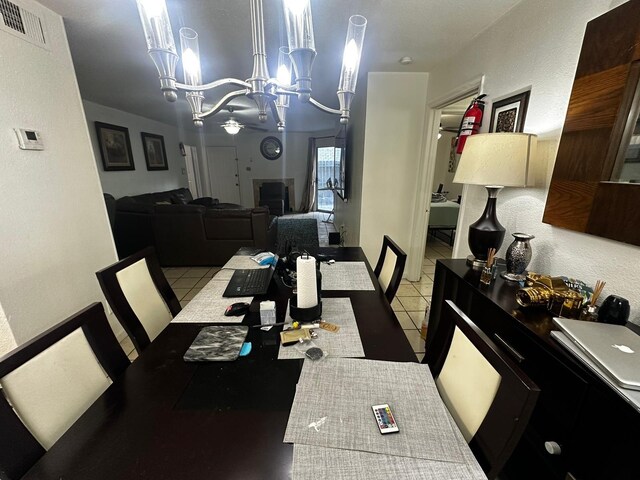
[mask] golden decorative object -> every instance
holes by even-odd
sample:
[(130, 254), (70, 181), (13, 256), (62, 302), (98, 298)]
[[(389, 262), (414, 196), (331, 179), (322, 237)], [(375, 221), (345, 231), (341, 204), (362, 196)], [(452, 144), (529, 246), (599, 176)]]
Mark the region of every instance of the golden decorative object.
[(571, 318), (578, 318), (583, 301), (583, 297), (577, 292), (569, 288), (561, 277), (553, 277), (532, 273), (528, 273), (526, 281), (527, 287), (519, 289), (516, 294), (516, 299), (519, 305), (524, 307), (543, 306), (547, 308), (553, 315)]

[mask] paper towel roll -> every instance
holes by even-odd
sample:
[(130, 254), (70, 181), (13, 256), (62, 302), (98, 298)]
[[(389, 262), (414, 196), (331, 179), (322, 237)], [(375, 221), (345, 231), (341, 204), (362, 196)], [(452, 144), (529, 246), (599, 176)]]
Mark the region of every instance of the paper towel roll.
[(302, 256), (298, 257), (296, 262), (297, 282), (297, 308), (308, 308), (316, 306), (318, 303), (317, 295), (316, 272), (316, 261), (314, 257), (310, 256), (307, 257)]

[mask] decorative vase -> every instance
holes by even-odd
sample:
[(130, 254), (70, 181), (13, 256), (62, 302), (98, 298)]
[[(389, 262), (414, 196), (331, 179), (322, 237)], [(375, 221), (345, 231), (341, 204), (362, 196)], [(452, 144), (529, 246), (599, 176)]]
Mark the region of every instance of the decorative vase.
[(485, 186), (488, 196), (485, 208), (480, 218), (475, 222), (469, 226), (468, 243), (473, 256), (468, 258), (468, 262), (476, 267), (482, 268), (486, 263), (489, 248), (494, 248), (498, 251), (503, 241), (505, 233), (505, 229), (499, 222), (496, 215), (496, 203), (498, 194), (503, 187), (501, 186)]
[(513, 233), (514, 240), (508, 248), (506, 254), (506, 260), (507, 270), (500, 275), (507, 280), (517, 282), (524, 281), (526, 278), (525, 272), (532, 256), (532, 250), (529, 242), (536, 237), (523, 233)]

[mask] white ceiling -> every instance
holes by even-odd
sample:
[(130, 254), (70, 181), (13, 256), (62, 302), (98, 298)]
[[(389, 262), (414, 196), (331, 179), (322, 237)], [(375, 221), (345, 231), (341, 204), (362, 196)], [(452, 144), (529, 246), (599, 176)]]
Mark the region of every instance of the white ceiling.
[[(458, 50), (522, 0), (339, 0), (312, 0), (312, 6), (317, 54), (313, 70), (314, 98), (337, 109), (336, 90), (348, 17), (356, 13), (364, 15), (368, 21), (360, 78), (369, 71), (426, 71)], [(160, 91), (155, 67), (148, 56), (135, 0), (38, 0), (64, 17), (81, 93), (83, 99), (192, 130), (190, 110), (182, 93), (177, 104), (165, 102)], [(252, 69), (249, 0), (167, 0), (174, 33), (182, 26), (192, 27), (199, 33), (203, 75), (205, 83), (223, 77), (249, 78)], [(332, 128), (336, 121), (335, 117), (293, 100), (287, 121), (289, 131), (310, 131)], [(266, 41), (270, 73), (274, 75), (278, 47), (286, 37), (282, 27), (281, 0), (264, 0)], [(229, 115), (219, 114), (205, 121), (205, 132), (218, 132), (219, 126)], [(244, 122), (257, 122), (255, 109), (234, 112), (233, 116)], [(407, 67), (398, 63), (399, 58), (406, 55), (413, 57), (415, 62)], [(206, 99), (212, 104), (221, 93), (209, 92)], [(248, 99), (237, 99), (232, 104), (251, 106)], [(275, 127), (271, 118), (267, 126)]]

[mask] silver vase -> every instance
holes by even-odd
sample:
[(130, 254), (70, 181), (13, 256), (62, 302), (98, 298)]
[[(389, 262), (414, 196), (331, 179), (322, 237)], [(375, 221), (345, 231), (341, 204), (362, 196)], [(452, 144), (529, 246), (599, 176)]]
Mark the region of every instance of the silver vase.
[(526, 276), (525, 272), (532, 256), (530, 241), (536, 237), (523, 233), (513, 233), (514, 240), (507, 249), (506, 256), (506, 260), (507, 270), (500, 275), (507, 280), (517, 282), (525, 280)]

